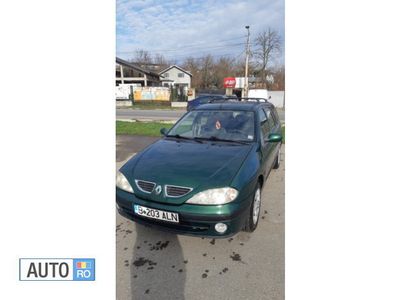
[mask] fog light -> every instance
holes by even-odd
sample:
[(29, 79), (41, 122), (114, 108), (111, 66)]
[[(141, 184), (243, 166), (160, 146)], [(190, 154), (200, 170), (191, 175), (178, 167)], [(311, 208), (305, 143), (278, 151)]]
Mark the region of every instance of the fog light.
[(215, 226), (215, 230), (219, 233), (224, 233), (227, 229), (227, 225), (223, 223), (217, 223)]

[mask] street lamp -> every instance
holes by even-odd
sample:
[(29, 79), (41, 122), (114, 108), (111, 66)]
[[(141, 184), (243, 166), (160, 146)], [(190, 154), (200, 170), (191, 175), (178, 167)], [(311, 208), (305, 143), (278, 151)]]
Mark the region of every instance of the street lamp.
[(249, 91), (248, 82), (248, 70), (249, 54), (250, 50), (249, 49), (249, 41), (250, 33), (249, 28), (251, 27), (247, 25), (247, 26), (244, 27), (247, 29), (247, 36), (246, 53), (246, 57), (245, 70), (245, 74), (244, 91), (244, 96), (247, 97), (248, 97), (248, 89)]

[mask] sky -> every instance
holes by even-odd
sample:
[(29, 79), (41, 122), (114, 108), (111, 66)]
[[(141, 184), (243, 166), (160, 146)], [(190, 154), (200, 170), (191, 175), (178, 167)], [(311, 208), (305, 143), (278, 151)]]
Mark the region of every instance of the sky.
[[(174, 0), (170, 1), (158, 0), (116, 0), (116, 18), (117, 56), (124, 59), (132, 59), (136, 50), (141, 49), (149, 51), (151, 55), (160, 54), (164, 55), (166, 59), (181, 62), (188, 56), (198, 58), (207, 54), (211, 54), (215, 57), (228, 56), (236, 58), (244, 57), (247, 30), (245, 28), (246, 24), (250, 26), (250, 40), (253, 41), (257, 34), (269, 27), (277, 31), (284, 42), (284, 0), (255, 0), (251, 1), (237, 0)], [(283, 54), (277, 61), (283, 61)]]

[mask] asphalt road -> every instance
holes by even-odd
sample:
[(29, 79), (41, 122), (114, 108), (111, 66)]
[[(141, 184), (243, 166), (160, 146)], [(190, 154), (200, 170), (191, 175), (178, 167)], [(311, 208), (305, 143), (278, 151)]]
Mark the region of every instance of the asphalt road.
[[(261, 217), (257, 230), (252, 233), (241, 232), (229, 239), (213, 239), (192, 237), (168, 233), (137, 224), (122, 217), (117, 213), (116, 219), (117, 283), (117, 300), (132, 299), (268, 299), (284, 299), (284, 171), (285, 167), (284, 158), (284, 147), (282, 147), (281, 167), (272, 171), (262, 191), (262, 204)], [(129, 136), (117, 136), (117, 169), (132, 155), (158, 139), (152, 138)]]
[(120, 108), (116, 110), (116, 116), (118, 120), (122, 120), (129, 119), (127, 120), (138, 119), (161, 120), (175, 121), (179, 119), (187, 111), (183, 110), (166, 110), (162, 109), (156, 110), (128, 109)]
[[(116, 118), (119, 120), (152, 120), (175, 121), (179, 119), (187, 111), (183, 110), (163, 110), (165, 109), (153, 110), (131, 109), (118, 108), (116, 111)], [(281, 109), (277, 109), (281, 121), (285, 121), (285, 112)]]

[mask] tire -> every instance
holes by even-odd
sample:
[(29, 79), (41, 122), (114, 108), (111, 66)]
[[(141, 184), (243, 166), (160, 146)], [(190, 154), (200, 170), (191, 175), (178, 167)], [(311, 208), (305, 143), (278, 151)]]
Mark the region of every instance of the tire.
[(281, 151), (279, 147), (278, 153), (273, 166), (273, 169), (278, 169), (280, 165), (280, 151)]
[(249, 232), (253, 232), (257, 227), (260, 215), (261, 207), (261, 187), (260, 183), (257, 183), (257, 185), (253, 195), (253, 199), (248, 216), (246, 220), (245, 225), (243, 229), (243, 231)]

